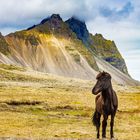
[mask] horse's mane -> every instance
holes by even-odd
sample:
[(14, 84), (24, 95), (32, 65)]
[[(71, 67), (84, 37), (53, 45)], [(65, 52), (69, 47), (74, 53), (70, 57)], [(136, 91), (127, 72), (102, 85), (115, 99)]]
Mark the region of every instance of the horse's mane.
[(102, 85), (102, 89), (107, 89), (105, 88), (111, 87), (112, 89), (111, 79), (111, 75), (109, 73), (102, 71), (104, 72), (100, 72), (97, 76), (96, 79), (99, 80), (100, 80), (100, 82), (104, 83)]
[(109, 73), (102, 71), (104, 72), (100, 72), (96, 77), (97, 81), (99, 79), (105, 79), (103, 78), (111, 79), (111, 75)]

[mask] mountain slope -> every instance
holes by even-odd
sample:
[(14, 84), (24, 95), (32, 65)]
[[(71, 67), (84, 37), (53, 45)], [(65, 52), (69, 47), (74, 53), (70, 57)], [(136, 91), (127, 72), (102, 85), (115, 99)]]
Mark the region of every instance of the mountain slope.
[[(110, 68), (109, 72), (113, 75), (113, 81), (120, 84), (125, 84), (134, 85), (138, 83), (133, 79), (129, 77), (128, 72), (127, 74), (127, 68), (124, 61), (119, 64), (118, 63), (122, 58), (120, 54), (115, 45), (109, 46), (107, 50), (104, 45), (106, 45), (106, 41), (109, 42), (103, 38), (98, 42), (88, 31), (84, 22), (72, 20), (71, 23), (72, 24), (76, 24), (76, 31), (75, 26), (73, 27), (70, 26), (68, 21), (64, 22), (58, 14), (55, 14), (43, 20), (37, 25), (30, 27), (26, 30), (16, 32), (8, 35), (4, 37), (1, 34), (1, 44), (4, 42), (5, 45), (2, 45), (0, 55), (0, 62), (3, 63), (23, 66), (28, 67), (35, 70), (54, 74), (67, 77), (71, 77), (83, 79), (90, 79), (94, 80), (99, 70), (102, 70), (103, 65), (105, 65), (108, 67), (103, 67), (105, 71), (109, 67)], [(110, 56), (112, 49), (119, 57), (119, 59), (115, 58), (112, 62), (107, 63), (106, 57)], [(126, 71), (123, 71), (121, 65), (125, 66)], [(78, 28), (82, 29), (77, 32)], [(98, 47), (99, 44), (102, 47)]]
[(92, 52), (93, 50), (96, 54), (98, 56), (104, 60), (108, 62), (113, 66), (120, 70), (121, 71), (126, 74), (129, 75), (128, 72), (126, 64), (123, 58), (119, 52), (116, 46), (114, 41), (108, 40), (104, 38), (101, 34), (95, 34), (93, 37), (92, 33), (90, 36), (92, 40), (92, 44), (91, 46)]
[(128, 72), (125, 62), (117, 48), (114, 42), (115, 41), (106, 40), (101, 34), (97, 34), (93, 35), (88, 32), (85, 22), (81, 21), (74, 17), (71, 18), (66, 21), (66, 22), (71, 29), (77, 36), (78, 39), (82, 40), (83, 44), (89, 49), (94, 52), (97, 56), (99, 56), (103, 59), (108, 62), (115, 67), (124, 73), (128, 75), (129, 75)]
[[(89, 65), (85, 59), (73, 46), (74, 45), (72, 42), (65, 39), (59, 39), (57, 38), (53, 35), (40, 35), (39, 40), (40, 38), (40, 44), (37, 46), (32, 46), (29, 41), (27, 46), (25, 42), (23, 39), (16, 39), (12, 36), (7, 36), (6, 39), (7, 42), (12, 45), (10, 49), (12, 55), (12, 59), (18, 63), (19, 65), (29, 67), (35, 70), (51, 73), (64, 76), (74, 77), (78, 78), (89, 79), (91, 75), (95, 75), (96, 72)], [(72, 50), (73, 48), (74, 57), (78, 57), (79, 58), (74, 58), (69, 54), (67, 50), (69, 48), (65, 48), (70, 45)], [(20, 45), (20, 50), (19, 48)]]
[(4, 37), (5, 36), (2, 36), (1, 32), (0, 34), (0, 52), (4, 54), (4, 55), (8, 55), (9, 53), (8, 43), (6, 41)]

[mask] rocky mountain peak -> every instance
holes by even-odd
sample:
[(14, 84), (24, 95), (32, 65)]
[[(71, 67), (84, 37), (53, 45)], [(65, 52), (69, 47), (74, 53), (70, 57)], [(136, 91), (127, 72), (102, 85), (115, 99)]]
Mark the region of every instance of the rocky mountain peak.
[(69, 26), (72, 31), (76, 33), (74, 34), (76, 34), (78, 39), (82, 40), (85, 45), (88, 46), (90, 41), (89, 42), (90, 38), (89, 37), (89, 33), (87, 29), (86, 25), (84, 21), (80, 20), (79, 19), (75, 17), (71, 17), (71, 18), (66, 21), (66, 22)]
[(43, 19), (40, 23), (41, 24), (34, 25), (28, 28), (27, 30), (30, 30), (41, 25), (49, 24), (49, 26), (52, 26), (50, 27), (55, 28), (63, 22), (63, 21), (59, 14), (52, 14), (52, 15), (48, 17)]
[(43, 24), (49, 21), (53, 21), (54, 22), (59, 21), (63, 21), (59, 14), (52, 14), (51, 16), (46, 18), (42, 20), (40, 24)]
[(62, 22), (62, 19), (59, 14), (52, 14), (50, 18), (53, 19), (61, 20)]
[(80, 19), (74, 16), (73, 16), (66, 21), (70, 21), (78, 24), (82, 26), (86, 26), (85, 21), (84, 20), (80, 20)]
[(104, 39), (103, 35), (98, 33), (96, 33), (95, 36), (100, 38)]

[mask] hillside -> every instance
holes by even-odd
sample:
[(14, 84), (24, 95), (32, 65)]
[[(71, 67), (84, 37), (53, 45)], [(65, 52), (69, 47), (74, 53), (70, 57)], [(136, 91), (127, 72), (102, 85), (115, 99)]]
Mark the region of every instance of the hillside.
[[(8, 35), (4, 37), (0, 34), (0, 45), (1, 49), (0, 58), (0, 62), (5, 64), (9, 64), (27, 67), (37, 71), (43, 72), (50, 73), (61, 76), (77, 78), (90, 80), (94, 80), (98, 72), (104, 68), (104, 70), (109, 72), (113, 77), (113, 82), (120, 84), (136, 85), (139, 83), (134, 80), (129, 76), (125, 62), (118, 50), (114, 42), (105, 39), (100, 35), (91, 35), (87, 29), (86, 25), (84, 22), (74, 18), (71, 18), (65, 22), (62, 19), (59, 15), (53, 13), (53, 15), (43, 20), (38, 24), (28, 28), (27, 30), (19, 31)], [(107, 64), (108, 67), (103, 66)], [(109, 71), (108, 70), (109, 66)]]

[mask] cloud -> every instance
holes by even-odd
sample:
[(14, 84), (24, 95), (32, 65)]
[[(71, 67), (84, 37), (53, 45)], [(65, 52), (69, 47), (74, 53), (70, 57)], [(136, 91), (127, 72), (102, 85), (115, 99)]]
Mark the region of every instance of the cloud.
[[(109, 18), (117, 17), (118, 18), (125, 16), (126, 18), (133, 10), (133, 6), (131, 2), (129, 1), (124, 0), (123, 2), (120, 2), (120, 0), (112, 2), (111, 0), (105, 0), (101, 3), (97, 0), (79, 0), (81, 1), (73, 0), (58, 0), (54, 2), (53, 0), (21, 0), (23, 1), (15, 0), (0, 0), (0, 27), (4, 27), (9, 26), (11, 27), (16, 26), (24, 27), (25, 25), (28, 26), (32, 24), (34, 24), (53, 13), (59, 13), (65, 19), (66, 19), (74, 15), (86, 21), (94, 20), (95, 18), (99, 16), (103, 16)], [(121, 9), (120, 7), (121, 4)]]
[(0, 5), (0, 26), (22, 26), (31, 24), (40, 20), (53, 13), (60, 13), (63, 18), (67, 18), (70, 16), (75, 15), (86, 20), (86, 18), (90, 18), (94, 16), (92, 15), (96, 16), (94, 12), (91, 16), (91, 10), (93, 10), (93, 6), (89, 7), (89, 0), (80, 0), (82, 1), (73, 0), (67, 1), (69, 0), (58, 0), (54, 2), (55, 1), (49, 0), (21, 0), (23, 1), (15, 0), (6, 0), (4, 1), (0, 0), (1, 4)]
[(126, 3), (122, 8), (118, 9), (116, 8), (112, 9), (108, 7), (101, 7), (100, 9), (100, 13), (102, 16), (107, 18), (112, 21), (116, 21), (126, 18), (134, 11), (134, 7), (130, 1)]

